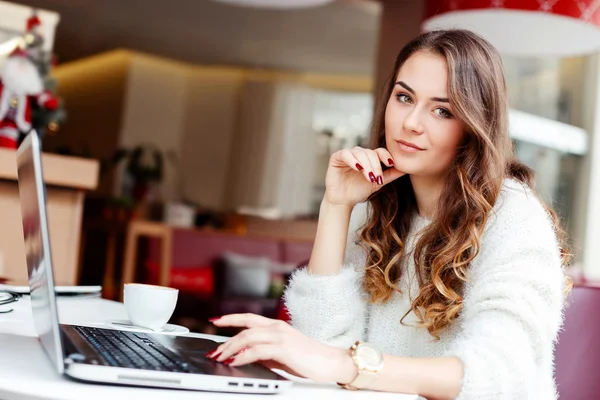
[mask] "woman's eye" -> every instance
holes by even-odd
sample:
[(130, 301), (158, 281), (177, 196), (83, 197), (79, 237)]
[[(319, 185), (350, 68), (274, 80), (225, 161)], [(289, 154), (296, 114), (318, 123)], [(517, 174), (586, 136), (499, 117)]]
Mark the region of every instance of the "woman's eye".
[(412, 104), (412, 99), (407, 95), (403, 93), (398, 93), (397, 96), (398, 100), (403, 103)]
[(443, 108), (438, 108), (433, 111), (437, 114), (437, 115), (443, 118), (452, 118), (453, 116), (450, 112)]

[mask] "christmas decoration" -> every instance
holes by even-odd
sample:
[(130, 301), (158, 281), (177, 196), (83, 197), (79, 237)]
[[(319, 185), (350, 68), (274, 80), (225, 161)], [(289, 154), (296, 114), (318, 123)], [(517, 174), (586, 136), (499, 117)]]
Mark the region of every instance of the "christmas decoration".
[[(66, 121), (66, 113), (62, 99), (58, 99), (58, 104), (56, 108), (52, 109), (44, 107), (34, 106), (32, 110), (32, 124), (37, 133), (42, 137), (46, 134), (53, 134), (59, 131), (60, 127)], [(43, 80), (44, 90), (56, 97), (57, 85), (57, 80), (50, 75), (51, 68), (55, 65), (55, 61), (53, 57), (44, 53), (40, 53), (34, 61)]]
[(34, 11), (32, 16), (27, 20), (26, 25), (26, 32), (23, 38), (25, 43), (26, 47), (31, 48), (35, 48), (40, 47), (43, 43), (43, 39), (39, 31), (39, 27), (41, 22), (35, 11)]
[(38, 107), (54, 111), (58, 106), (58, 99), (49, 92), (44, 90), (43, 82), (36, 65), (31, 59), (29, 52), (19, 48), (12, 52), (9, 58), (5, 61), (0, 79), (0, 147), (17, 148), (19, 141), (19, 135), (29, 133), (32, 128), (32, 108)]
[[(24, 37), (24, 41), (31, 56), (32, 61), (35, 63), (43, 82), (44, 90), (56, 97), (57, 87), (57, 83), (55, 79), (50, 76), (51, 69), (57, 65), (56, 57), (52, 54), (43, 50), (44, 41), (39, 32), (40, 21), (34, 9), (33, 15), (27, 20), (26, 33)], [(64, 122), (66, 118), (66, 112), (62, 102), (59, 98), (58, 105), (55, 109), (43, 107), (33, 104), (32, 111), (32, 127), (42, 138), (46, 133), (53, 134), (59, 131), (60, 127)]]
[(0, 77), (0, 147), (16, 148), (22, 139), (33, 129), (42, 137), (47, 130), (53, 133), (57, 132), (65, 117), (65, 112), (59, 99), (55, 96), (56, 88), (56, 81), (48, 75), (55, 61), (49, 53), (43, 50), (44, 39), (39, 32), (41, 22), (34, 9), (33, 15), (26, 21), (26, 29), (21, 41), (22, 45), (12, 52), (4, 64)]

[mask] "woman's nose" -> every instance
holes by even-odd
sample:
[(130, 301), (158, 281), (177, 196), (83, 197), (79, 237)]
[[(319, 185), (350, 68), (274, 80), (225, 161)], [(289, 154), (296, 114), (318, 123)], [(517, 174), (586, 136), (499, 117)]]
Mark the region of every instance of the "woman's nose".
[(410, 131), (416, 134), (422, 134), (424, 130), (421, 120), (420, 111), (416, 106), (411, 111), (406, 117), (404, 121), (403, 126), (405, 130)]

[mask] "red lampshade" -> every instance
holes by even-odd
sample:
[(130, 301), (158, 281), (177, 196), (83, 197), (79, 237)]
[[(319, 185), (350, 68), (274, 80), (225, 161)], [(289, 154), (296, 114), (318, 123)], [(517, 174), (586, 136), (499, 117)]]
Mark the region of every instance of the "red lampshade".
[(596, 0), (426, 0), (424, 21), (422, 27), (426, 30), (457, 28), (468, 29), (478, 33), (488, 40), (503, 54), (526, 56), (575, 56), (600, 51), (600, 1)]

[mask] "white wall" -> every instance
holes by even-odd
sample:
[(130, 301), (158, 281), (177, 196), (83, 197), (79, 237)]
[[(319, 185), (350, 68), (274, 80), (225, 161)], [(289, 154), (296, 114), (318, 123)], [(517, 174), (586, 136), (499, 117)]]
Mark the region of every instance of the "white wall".
[(276, 207), (284, 218), (310, 214), (312, 210), (312, 198), (314, 183), (314, 171), (316, 167), (317, 145), (317, 140), (313, 127), (313, 120), (315, 97), (315, 93), (313, 89), (301, 84), (286, 83), (278, 85), (276, 92), (275, 103), (277, 105), (276, 114), (279, 118), (275, 118), (274, 135), (280, 135), (281, 139), (280, 146), (272, 151), (281, 155), (280, 161), (273, 165), (273, 169), (277, 172), (277, 179), (276, 192), (274, 196)]
[[(0, 1), (0, 30), (8, 32), (17, 32), (22, 34), (25, 31), (27, 18), (31, 17), (33, 8), (19, 4), (4, 1)], [(40, 22), (39, 32), (44, 38), (44, 50), (51, 51), (53, 47), (56, 28), (61, 18), (58, 13), (52, 11), (37, 9)]]
[(240, 95), (245, 75), (241, 70), (229, 69), (192, 68), (189, 72), (186, 100), (187, 104), (185, 112), (179, 173), (183, 197), (208, 208), (217, 209), (223, 208), (226, 190), (228, 184), (229, 162), (232, 148)]
[[(67, 112), (67, 120), (56, 135), (45, 135), (43, 145), (45, 150), (55, 152), (60, 148), (65, 146), (77, 151), (82, 151), (88, 146), (93, 157), (99, 159), (110, 159), (118, 143), (125, 105), (132, 54), (125, 51), (118, 50), (62, 65), (55, 69), (52, 74), (58, 83), (58, 96), (64, 101)], [(109, 173), (101, 176), (96, 194), (109, 195), (115, 193), (113, 176)]]
[(227, 205), (231, 208), (247, 213), (276, 218), (308, 214), (311, 210), (311, 200), (316, 152), (316, 136), (312, 128), (314, 97), (314, 90), (303, 83), (251, 78), (245, 83), (240, 102), (239, 123), (234, 138), (230, 162), (231, 168), (228, 183)]
[(580, 190), (588, 204), (580, 204), (579, 220), (583, 233), (579, 239), (583, 247), (583, 269), (586, 276), (592, 279), (600, 279), (600, 59), (600, 55), (597, 54), (588, 58), (586, 65), (586, 74), (585, 78), (587, 83), (584, 93), (585, 99), (583, 110), (584, 118), (584, 127), (590, 132), (589, 151), (585, 158), (582, 173), (584, 177)]
[[(175, 151), (179, 160), (175, 168), (167, 164), (164, 180), (160, 187), (161, 200), (187, 200), (210, 209), (221, 210), (245, 207), (273, 210), (276, 215), (288, 216), (310, 213), (315, 164), (316, 140), (312, 127), (315, 89), (369, 91), (371, 84), (367, 78), (344, 76), (308, 75), (271, 71), (228, 68), (198, 67), (131, 52), (128, 70), (121, 128), (118, 141), (119, 146), (128, 147), (144, 143), (153, 143), (162, 149)], [(120, 193), (119, 172), (115, 178), (114, 193)]]
[[(119, 137), (119, 147), (126, 147), (135, 146), (142, 143), (151, 143), (166, 151), (173, 151), (180, 158), (184, 132), (189, 68), (186, 65), (157, 58), (136, 54), (131, 59), (125, 96), (125, 102), (121, 130)], [(168, 199), (179, 197), (177, 167), (172, 167), (165, 159), (165, 168), (163, 181), (160, 187), (161, 198)], [(120, 182), (117, 182), (116, 190), (120, 187)]]

